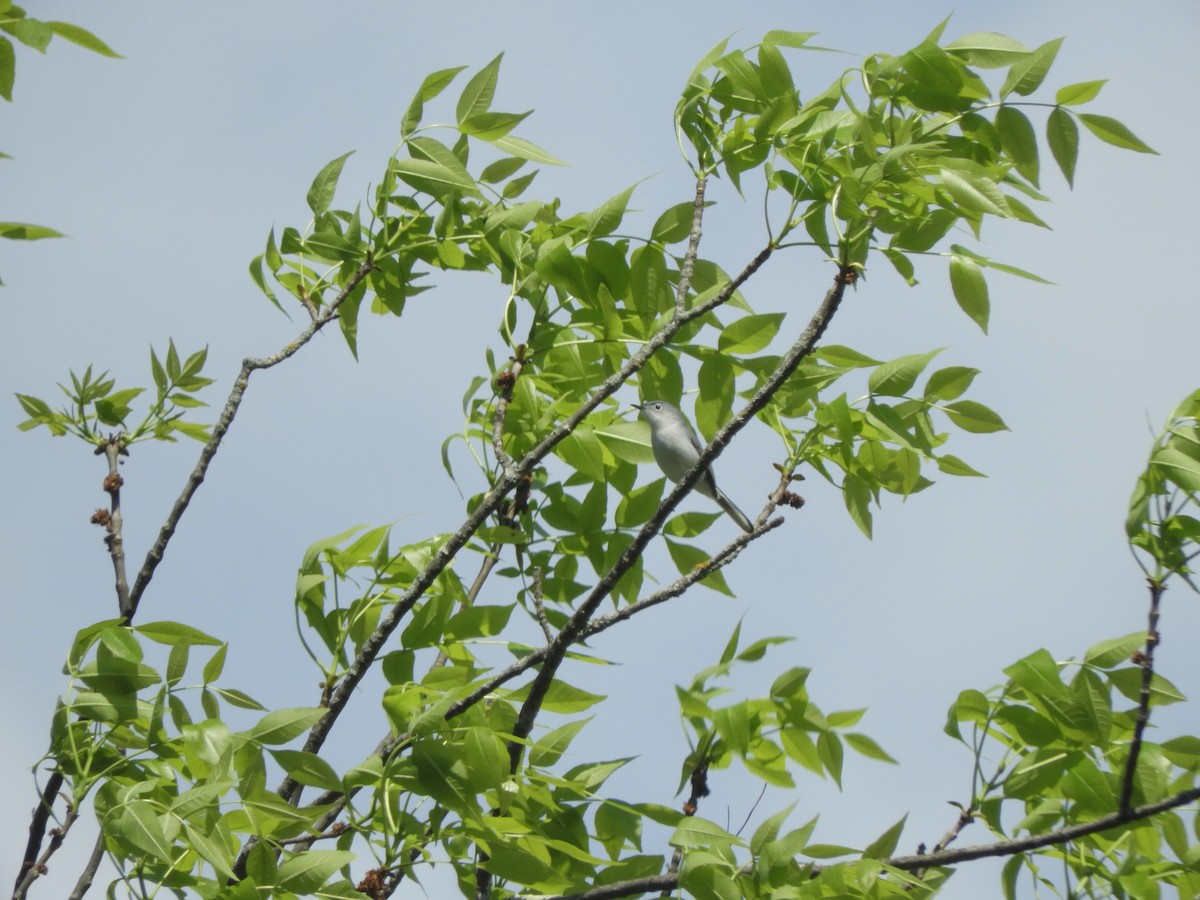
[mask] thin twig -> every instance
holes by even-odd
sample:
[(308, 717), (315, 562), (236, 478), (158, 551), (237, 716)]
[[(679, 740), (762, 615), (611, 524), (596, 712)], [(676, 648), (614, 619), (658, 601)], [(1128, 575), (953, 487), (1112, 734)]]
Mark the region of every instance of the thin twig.
[(82, 900), (94, 881), (95, 875), (104, 856), (105, 850), (105, 843), (104, 834), (98, 835), (91, 854), (80, 875), (70, 895), (67, 900)]
[(120, 491), (123, 481), (119, 471), (119, 458), (127, 454), (122, 434), (109, 437), (97, 451), (105, 455), (109, 470), (103, 482), (103, 489), (110, 495), (110, 506), (106, 530), (105, 542), (112, 560), (119, 614), (123, 616), (129, 616), (129, 590), (126, 572), (126, 560), (123, 541), (123, 520), (121, 508)]
[(58, 770), (51, 772), (39, 796), (39, 801), (33, 812), (29, 828), (29, 836), (23, 860), (14, 887), (14, 898), (20, 891), (22, 883), (28, 871), (37, 865), (37, 860), (46, 831), (46, 827), (53, 812), (53, 803), (57, 798), (64, 780), (63, 775)]
[(1154, 671), (1154, 651), (1160, 640), (1158, 626), (1161, 599), (1166, 585), (1159, 580), (1151, 578), (1147, 580), (1150, 593), (1150, 604), (1146, 637), (1143, 649), (1134, 660), (1142, 667), (1142, 681), (1134, 732), (1125, 766), (1118, 809), (1123, 813), (1131, 807), (1137, 763), (1145, 729), (1149, 721)]
[(78, 809), (70, 804), (61, 826), (51, 831), (51, 839), (44, 852), (32, 865), (25, 869), (16, 886), (13, 896), (13, 900), (24, 900), (30, 887), (37, 878), (46, 873), (48, 861), (61, 846), (72, 827), (79, 817)]
[(511, 474), (513, 470), (513, 461), (503, 447), (504, 423), (507, 411), (512, 398), (514, 387), (524, 368), (525, 360), (522, 353), (513, 358), (511, 367), (498, 375), (496, 380), (500, 390), (493, 414), (492, 441), (496, 459), (505, 474)]
[(537, 620), (548, 643), (553, 642), (554, 635), (545, 612), (543, 594), (543, 572), (541, 566), (535, 566), (533, 573), (533, 601)]

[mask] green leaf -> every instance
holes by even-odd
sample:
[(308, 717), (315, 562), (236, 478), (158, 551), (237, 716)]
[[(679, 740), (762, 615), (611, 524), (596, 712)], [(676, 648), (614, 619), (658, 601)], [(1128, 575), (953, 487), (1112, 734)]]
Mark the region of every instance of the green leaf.
[(1053, 63), (1063, 39), (1059, 38), (1043, 44), (1023, 59), (1016, 62), (1012, 65), (1001, 89), (1002, 97), (1014, 92), (1023, 96), (1027, 96), (1035, 91), (1041, 84)]
[(392, 159), (390, 169), (409, 185), (434, 197), (441, 198), (455, 191), (459, 191), (476, 197), (480, 193), (474, 182), (465, 171), (451, 168), (441, 163), (426, 159)]
[(15, 36), (24, 44), (40, 52), (44, 53), (53, 36), (53, 32), (46, 22), (30, 18), (17, 18), (9, 17), (4, 20), (4, 29)]
[(480, 868), (516, 885), (538, 886), (535, 894), (558, 893), (570, 885), (547, 861), (521, 848), (520, 844), (514, 842), (510, 844), (494, 844), (486, 861), (480, 863)]
[(1011, 218), (1012, 216), (1007, 200), (994, 181), (985, 177), (943, 167), (939, 172), (943, 184), (955, 202), (969, 211)]
[(509, 157), (500, 159), (486, 166), (479, 175), (479, 181), (485, 183), (499, 183), (510, 177), (525, 164), (526, 160)]
[(607, 200), (585, 217), (588, 227), (588, 235), (592, 238), (603, 237), (609, 235), (620, 225), (625, 213), (634, 188), (632, 186)]
[(12, 93), (15, 77), (15, 53), (13, 45), (7, 38), (0, 36), (0, 96), (9, 101), (12, 101)]
[(473, 115), (459, 123), (459, 129), (462, 133), (470, 135), (486, 141), (493, 141), (506, 135), (518, 124), (531, 114), (532, 110), (520, 113), (484, 112)]
[(333, 874), (356, 858), (354, 853), (338, 850), (314, 850), (310, 849), (282, 862), (278, 868), (276, 885), (280, 888), (298, 895), (310, 895), (317, 891)]
[(463, 740), (463, 758), (466, 764), (468, 786), (475, 791), (491, 790), (500, 786), (509, 776), (510, 760), (503, 741), (489, 729), (482, 727), (471, 727), (466, 730)]
[(493, 146), (513, 156), (544, 164), (564, 166), (568, 164), (555, 157), (531, 142), (512, 135), (506, 136), (490, 141)]
[(681, 821), (667, 842), (671, 846), (685, 849), (694, 848), (711, 848), (714, 844), (726, 846), (745, 846), (742, 840), (716, 824), (697, 816), (688, 816)]
[(284, 744), (301, 735), (325, 716), (328, 710), (320, 708), (292, 708), (273, 711), (264, 716), (248, 733), (250, 737), (264, 744)]
[(844, 751), (841, 741), (835, 733), (828, 731), (822, 731), (817, 738), (817, 749), (820, 760), (839, 788), (841, 787), (841, 778), (844, 760)]
[(219, 679), (223, 669), (227, 653), (228, 643), (223, 643), (208, 661), (204, 667), (202, 677), (204, 685), (207, 685)]
[(871, 394), (886, 396), (903, 396), (911, 389), (916, 380), (936, 355), (940, 353), (944, 347), (922, 354), (905, 355), (880, 365), (871, 374), (868, 380), (868, 386)]
[(547, 767), (557, 763), (579, 731), (592, 719), (588, 718), (570, 722), (551, 731), (544, 736), (538, 739), (530, 751), (530, 764), (539, 767)]
[(1019, 173), (1035, 186), (1038, 186), (1039, 162), (1037, 140), (1033, 126), (1024, 113), (1012, 106), (1005, 105), (998, 110), (995, 123), (1003, 148), (1013, 160)]
[(822, 360), (840, 368), (861, 368), (881, 365), (882, 361), (861, 353), (849, 347), (841, 345), (825, 345), (816, 349), (813, 355)]
[(843, 483), (843, 496), (846, 507), (853, 521), (869, 539), (872, 535), (872, 516), (869, 506), (872, 494), (869, 487), (863, 479), (849, 472), (845, 477)]
[(263, 269), (263, 264), (264, 256), (260, 254), (251, 260), (249, 266), (249, 272), (262, 293), (282, 312), (283, 308), (278, 299), (267, 283)]
[(323, 167), (314, 179), (306, 197), (307, 203), (315, 216), (319, 216), (327, 211), (334, 195), (337, 183), (346, 160), (355, 151), (350, 151), (329, 162)]
[(859, 753), (869, 758), (893, 764), (899, 764), (878, 743), (866, 735), (858, 733), (847, 733), (842, 736), (846, 743)]
[(691, 232), (694, 213), (694, 203), (686, 202), (671, 207), (662, 213), (656, 221), (651, 231), (651, 240), (668, 244), (681, 241), (689, 237)]
[(467, 67), (462, 66), (438, 70), (426, 76), (406, 111), (401, 123), (401, 138), (407, 138), (416, 128), (422, 116), (424, 103), (434, 98), (451, 83), (456, 75)]
[(946, 401), (958, 399), (969, 387), (980, 370), (974, 368), (958, 366), (952, 366), (937, 370), (928, 379), (924, 392), (924, 397), (928, 399), (938, 399)]
[(954, 253), (950, 260), (949, 272), (953, 294), (959, 306), (980, 328), (986, 335), (990, 312), (990, 305), (986, 280), (978, 263), (971, 259)]
[(736, 320), (722, 330), (718, 340), (718, 350), (723, 353), (741, 355), (756, 353), (766, 348), (776, 335), (785, 316), (781, 313), (748, 315)]
[(934, 459), (940, 471), (948, 475), (978, 477), (986, 477), (983, 473), (979, 472), (959, 458), (951, 454), (945, 454)]
[(1084, 656), (1084, 663), (1102, 668), (1110, 668), (1129, 660), (1135, 651), (1141, 648), (1145, 641), (1146, 635), (1144, 631), (1099, 642), (1088, 649)]
[(1190, 492), (1200, 492), (1200, 460), (1183, 452), (1175, 447), (1167, 446), (1156, 450), (1151, 459), (1151, 465), (1168, 479), (1184, 490)]
[(1069, 186), (1073, 188), (1073, 182), (1078, 154), (1079, 136), (1078, 128), (1071, 114), (1060, 108), (1054, 108), (1047, 119), (1047, 142), (1055, 159)]
[(553, 452), (575, 469), (592, 480), (600, 481), (605, 478), (604, 456), (602, 446), (593, 429), (585, 425), (581, 425), (558, 444)]
[(907, 818), (907, 814), (897, 822), (863, 850), (862, 855), (863, 859), (874, 859), (881, 860), (889, 858), (894, 852), (901, 836)]
[[(24, 223), (10, 222), (0, 222), (0, 237), (16, 240), (36, 240), (50, 238), (63, 237), (62, 233), (48, 227)], [(2, 49), (4, 44), (0, 42), (0, 65), (2, 65)], [(3, 93), (3, 86), (0, 82), (0, 93)]]
[(1103, 79), (1072, 84), (1059, 89), (1056, 94), (1056, 103), (1060, 105), (1081, 105), (1090, 101), (1096, 97), (1103, 86), (1107, 83), (1107, 79)]
[(988, 433), (1005, 430), (1009, 430), (999, 415), (984, 405), (971, 400), (964, 400), (951, 403), (939, 408), (945, 411), (953, 423), (965, 431), (972, 433)]
[[(637, 465), (654, 462), (653, 452), (649, 442), (649, 429), (644, 423), (615, 420), (607, 424), (596, 428), (595, 432), (605, 447), (618, 459)], [(623, 495), (627, 499), (632, 495), (628, 492)], [(656, 500), (654, 507), (658, 505)]]
[[(501, 606), (477, 604), (462, 610), (451, 617), (444, 628), (447, 640), (463, 641), (484, 637), (491, 637), (501, 634), (506, 626), (513, 611), (514, 605)], [(522, 533), (522, 541), (512, 541), (517, 544), (528, 540)]]
[(148, 800), (133, 800), (114, 817), (106, 823), (112, 836), (137, 848), (164, 862), (171, 862), (176, 854), (173, 843), (167, 836), (153, 805)]
[(1200, 737), (1192, 736), (1180, 736), (1163, 742), (1161, 746), (1167, 758), (1177, 766), (1195, 769), (1200, 763)]
[(504, 54), (500, 53), (471, 78), (461, 94), (456, 107), (456, 120), (460, 125), (470, 117), (487, 112), (490, 108), (495, 92), (500, 64)]
[(48, 21), (44, 23), (55, 35), (101, 55), (116, 58), (124, 58), (96, 36), (82, 27), (69, 23), (58, 21)]
[[(668, 539), (667, 543), (669, 552), (672, 559), (681, 575), (689, 575), (696, 568), (708, 562), (710, 556), (698, 547)], [(717, 570), (705, 576), (701, 581), (703, 585), (711, 589), (732, 597), (733, 593), (729, 588), (721, 571)]]
[(191, 849), (201, 858), (210, 864), (222, 879), (235, 880), (232, 866), (237, 854), (231, 851), (224, 840), (229, 837), (228, 829), (221, 824), (211, 831), (193, 827), (189, 822), (183, 821), (185, 839)]
[(245, 693), (239, 690), (230, 688), (223, 688), (212, 686), (211, 690), (227, 702), (236, 707), (251, 710), (265, 710), (266, 707)]
[(960, 219), (955, 211), (947, 209), (934, 209), (922, 216), (908, 218), (892, 238), (891, 246), (917, 252), (925, 252), (933, 248)]
[(1103, 141), (1115, 146), (1140, 152), (1158, 155), (1156, 151), (1137, 137), (1122, 122), (1110, 117), (1086, 113), (1079, 113), (1078, 118), (1091, 133)]
[(818, 32), (799, 32), (784, 30), (768, 30), (761, 41), (765, 44), (780, 45), (795, 49), (803, 49), (810, 39), (816, 36)]
[(990, 32), (978, 32), (965, 35), (945, 45), (943, 49), (952, 55), (960, 57), (971, 65), (983, 68), (998, 68), (1009, 65), (1027, 57), (1029, 52), (1023, 45), (1006, 35)]
[[(1114, 686), (1129, 700), (1140, 701), (1143, 676), (1143, 669), (1138, 666), (1108, 671), (1107, 676)], [(1150, 692), (1153, 705), (1168, 705), (1173, 703), (1186, 701), (1186, 696), (1172, 683), (1157, 673), (1152, 678)]]
[[(543, 706), (547, 712), (556, 713), (571, 714), (585, 711), (592, 706), (606, 698), (602, 695), (594, 694), (572, 686), (560, 680), (555, 680), (547, 691)], [(523, 696), (523, 691), (516, 691), (513, 696)]]
[(287, 774), (301, 784), (323, 790), (340, 791), (343, 787), (342, 782), (331, 765), (315, 754), (307, 751), (279, 749), (270, 751), (272, 755)]
[(97, 418), (102, 424), (110, 426), (123, 426), (125, 420), (131, 412), (129, 401), (137, 397), (145, 389), (139, 388), (117, 391), (105, 398), (96, 400), (94, 406)]

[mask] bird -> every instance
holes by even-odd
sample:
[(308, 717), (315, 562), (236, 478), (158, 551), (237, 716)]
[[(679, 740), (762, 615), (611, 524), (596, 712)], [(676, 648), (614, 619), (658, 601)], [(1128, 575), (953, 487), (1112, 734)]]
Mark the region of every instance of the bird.
[[(673, 482), (679, 482), (698, 460), (703, 448), (694, 429), (680, 410), (668, 402), (660, 400), (648, 400), (640, 404), (632, 404), (651, 428), (651, 444), (655, 460), (665, 475)], [(753, 532), (754, 527), (750, 519), (717, 487), (712, 470), (709, 465), (694, 486), (697, 492), (714, 500), (745, 532)]]

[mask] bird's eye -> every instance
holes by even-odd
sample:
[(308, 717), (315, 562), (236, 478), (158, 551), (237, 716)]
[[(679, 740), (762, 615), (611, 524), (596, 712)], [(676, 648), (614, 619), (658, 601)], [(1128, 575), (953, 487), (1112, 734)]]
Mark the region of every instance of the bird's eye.
[(654, 408), (659, 411), (663, 408), (661, 403), (654, 403)]

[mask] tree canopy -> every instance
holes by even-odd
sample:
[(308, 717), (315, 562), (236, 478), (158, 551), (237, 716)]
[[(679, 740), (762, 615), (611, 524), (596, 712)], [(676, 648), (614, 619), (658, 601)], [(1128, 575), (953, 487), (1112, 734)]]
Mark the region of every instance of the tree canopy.
[[(817, 828), (817, 809), (741, 804), (747, 827), (706, 814), (712, 774), (733, 767), (765, 786), (789, 790), (817, 776), (842, 784), (848, 752), (888, 764), (887, 736), (859, 729), (864, 710), (828, 708), (789, 637), (744, 637), (733, 616), (712, 626), (728, 636), (716, 658), (700, 659), (660, 639), (660, 650), (689, 665), (676, 691), (686, 741), (675, 752), (685, 804), (608, 792), (609, 778), (634, 761), (590, 756), (588, 717), (605, 699), (575, 677), (621, 659), (599, 636), (635, 630), (653, 616), (688, 616), (679, 603), (699, 590), (733, 595), (727, 575), (781, 541), (803, 516), (809, 483), (826, 483), (857, 530), (871, 537), (884, 497), (911, 498), (977, 475), (961, 439), (1007, 429), (1003, 416), (977, 397), (975, 367), (944, 362), (928, 343), (884, 359), (827, 332), (846, 307), (886, 277), (919, 291), (943, 278), (959, 311), (986, 333), (995, 275), (1042, 282), (1016, 260), (993, 258), (985, 241), (994, 225), (1039, 228), (1048, 170), (1073, 183), (1083, 138), (1146, 154), (1153, 150), (1117, 119), (1094, 109), (1104, 81), (1050, 82), (1060, 40), (1031, 49), (992, 31), (948, 37), (944, 22), (910, 51), (833, 64), (831, 83), (799, 86), (792, 69), (816, 49), (813, 33), (772, 30), (755, 43), (719, 42), (687, 76), (673, 119), (692, 195), (634, 221), (635, 185), (583, 211), (538, 192), (540, 170), (561, 161), (525, 136), (529, 114), (495, 108), (503, 61), (432, 71), (400, 114), (400, 142), (363, 197), (346, 200), (346, 152), (319, 169), (306, 193), (307, 220), (270, 228), (249, 273), (268, 303), (300, 320), (278, 348), (244, 359), (227, 398), (213, 407), (207, 349), (153, 349), (145, 388), (88, 366), (64, 382), (67, 404), (22, 391), (23, 429), (79, 437), (107, 462), (108, 507), (96, 511), (116, 579), (112, 615), (81, 625), (66, 660), (67, 686), (54, 716), (19, 896), (91, 809), (102, 826), (98, 849), (119, 867), (121, 890), (147, 897), (156, 885), (200, 896), (386, 896), (449, 866), (466, 895), (627, 896), (676, 887), (695, 897), (927, 895), (972, 857), (1004, 856), (1003, 890), (1042, 880), (1119, 896), (1153, 896), (1161, 883), (1196, 893), (1195, 816), (1198, 738), (1147, 734), (1151, 714), (1184, 696), (1155, 666), (1164, 587), (1185, 584), (1200, 527), (1192, 509), (1200, 482), (1200, 394), (1183, 399), (1156, 438), (1130, 504), (1125, 531), (1149, 585), (1147, 628), (1081, 648), (1066, 663), (1035, 647), (1003, 671), (1000, 687), (966, 686), (952, 703), (944, 732), (964, 745), (970, 784), (949, 833), (913, 854), (903, 822), (881, 821), (869, 845), (841, 846)], [(461, 364), (463, 428), (441, 441), (441, 469), (462, 494), (459, 522), (420, 537), (389, 523), (329, 531), (299, 556), (293, 601), (299, 639), (322, 681), (305, 705), (261, 703), (253, 686), (225, 679), (232, 637), (147, 609), (187, 518), (264, 372), (301, 364), (317, 336), (337, 330), (351, 355), (380, 317), (408, 319), (453, 276), (483, 284), (498, 337)], [(204, 443), (199, 459), (144, 557), (127, 545), (125, 502), (143, 446), (186, 437)], [(718, 511), (683, 499), (708, 462), (728, 473), (744, 433), (773, 434), (772, 469), (757, 472), (756, 530), (730, 539)], [(677, 487), (652, 474), (646, 429), (631, 417), (630, 396), (680, 402), (709, 446)], [(711, 185), (728, 185), (760, 211), (756, 244), (739, 259), (709, 257), (702, 238), (735, 197), (711, 204)], [(307, 463), (302, 491), (335, 487), (367, 425), (341, 458)], [(759, 311), (752, 288), (771, 270), (793, 284), (786, 310)], [(370, 739), (341, 716), (373, 695), (387, 722)], [(959, 833), (974, 823), (991, 830), (1001, 846), (957, 850)], [(772, 667), (761, 695), (733, 688), (732, 673)], [(431, 478), (435, 466), (403, 466), (399, 480)]]

